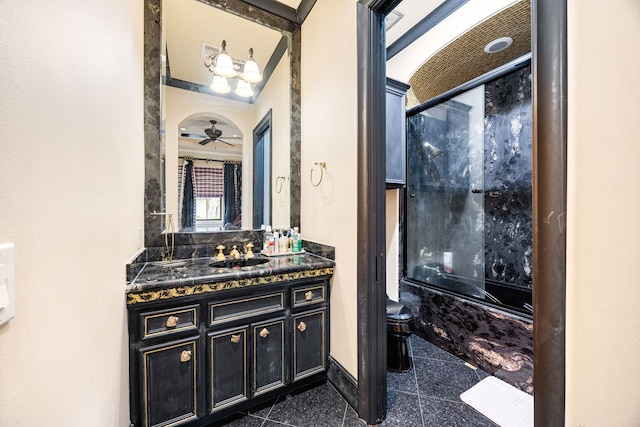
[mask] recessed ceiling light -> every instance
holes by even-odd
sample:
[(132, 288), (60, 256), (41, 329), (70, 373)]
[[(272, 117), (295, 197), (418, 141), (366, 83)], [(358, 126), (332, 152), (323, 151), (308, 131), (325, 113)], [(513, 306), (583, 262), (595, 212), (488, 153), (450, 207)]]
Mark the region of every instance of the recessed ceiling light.
[(504, 50), (508, 48), (513, 43), (513, 39), (510, 37), (501, 37), (490, 42), (484, 47), (484, 52), (490, 54), (496, 53)]
[(187, 129), (183, 127), (178, 128), (181, 130), (179, 131), (186, 131)]

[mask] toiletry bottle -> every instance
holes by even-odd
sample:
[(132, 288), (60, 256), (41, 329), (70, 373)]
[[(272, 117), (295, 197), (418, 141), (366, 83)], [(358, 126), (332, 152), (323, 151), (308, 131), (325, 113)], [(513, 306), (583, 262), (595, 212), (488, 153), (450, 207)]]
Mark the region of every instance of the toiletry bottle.
[(302, 247), (301, 242), (300, 235), (298, 229), (298, 227), (294, 227), (292, 234), (292, 252), (300, 252)]
[(276, 254), (279, 253), (279, 232), (276, 230), (274, 230), (273, 235), (273, 252), (271, 252)]
[(287, 253), (288, 251), (288, 238), (285, 234), (283, 230), (281, 230), (279, 240), (279, 253)]
[(273, 254), (274, 252), (274, 235), (269, 225), (267, 225), (266, 228), (264, 235), (263, 246), (263, 251), (267, 254)]

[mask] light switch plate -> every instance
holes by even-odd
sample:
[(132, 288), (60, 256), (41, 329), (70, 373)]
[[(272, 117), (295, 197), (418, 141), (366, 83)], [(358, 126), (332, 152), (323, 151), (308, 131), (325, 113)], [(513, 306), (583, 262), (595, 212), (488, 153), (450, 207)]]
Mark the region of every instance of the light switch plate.
[(15, 248), (13, 243), (0, 244), (0, 325), (4, 324), (15, 316)]

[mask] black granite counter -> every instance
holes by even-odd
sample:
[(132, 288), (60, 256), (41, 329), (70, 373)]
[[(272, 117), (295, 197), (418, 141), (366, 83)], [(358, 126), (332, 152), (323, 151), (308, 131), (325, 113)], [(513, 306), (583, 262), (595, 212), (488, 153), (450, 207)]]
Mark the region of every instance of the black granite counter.
[(264, 264), (231, 268), (217, 266), (214, 259), (210, 257), (169, 261), (148, 262), (143, 265), (134, 279), (127, 284), (126, 289), (128, 305), (172, 298), (209, 293), (231, 289), (292, 280), (332, 275), (335, 262), (329, 259), (308, 253), (303, 253), (272, 257), (267, 257)]

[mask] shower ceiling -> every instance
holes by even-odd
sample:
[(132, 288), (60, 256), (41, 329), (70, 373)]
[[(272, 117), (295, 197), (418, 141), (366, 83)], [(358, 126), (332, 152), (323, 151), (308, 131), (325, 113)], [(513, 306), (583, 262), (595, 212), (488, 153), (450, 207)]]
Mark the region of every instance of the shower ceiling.
[[(402, 51), (387, 62), (388, 76), (408, 83), (412, 86), (407, 97), (407, 108), (413, 107), (513, 60), (531, 51), (531, 0), (521, 0), (510, 5), (468, 29), (429, 57), (424, 63), (411, 66), (413, 70), (402, 69), (401, 61), (407, 62)], [(514, 43), (506, 50), (492, 54), (484, 53), (484, 47), (491, 41), (504, 36), (512, 37)], [(433, 29), (437, 31), (439, 25), (447, 25), (458, 12), (464, 12), (464, 5)]]

